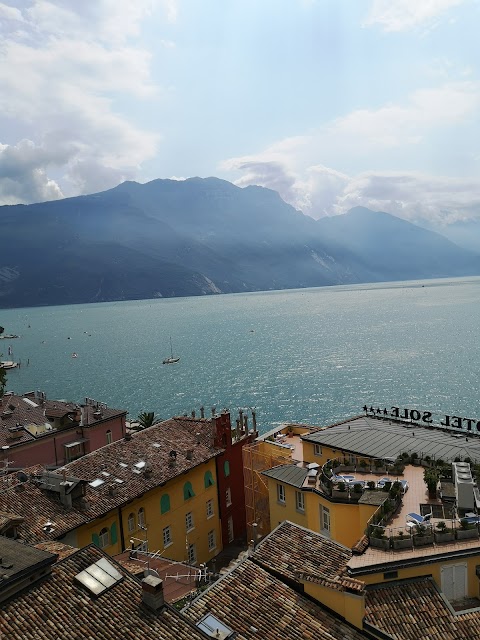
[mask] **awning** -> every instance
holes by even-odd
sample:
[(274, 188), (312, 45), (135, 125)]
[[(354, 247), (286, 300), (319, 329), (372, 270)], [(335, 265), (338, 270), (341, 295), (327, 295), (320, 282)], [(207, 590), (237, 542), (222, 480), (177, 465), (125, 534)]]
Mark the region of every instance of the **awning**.
[(83, 438), (73, 442), (65, 444), (65, 448), (71, 448), (81, 444), (88, 441), (88, 439), (87, 438)]

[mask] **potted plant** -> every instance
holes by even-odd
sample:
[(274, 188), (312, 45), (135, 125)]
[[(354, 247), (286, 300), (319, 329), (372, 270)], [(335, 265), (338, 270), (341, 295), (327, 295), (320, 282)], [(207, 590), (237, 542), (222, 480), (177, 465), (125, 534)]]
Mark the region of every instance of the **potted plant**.
[(434, 468), (424, 468), (424, 481), (427, 486), (428, 492), (430, 498), (436, 498), (437, 492), (437, 486), (439, 481), (440, 475), (438, 469)]
[(375, 490), (376, 486), (376, 485), (375, 481), (372, 480), (367, 482), (367, 487), (371, 490)]
[(435, 543), (449, 542), (454, 540), (454, 533), (452, 529), (447, 527), (446, 522), (440, 521), (442, 522), (437, 523), (436, 528), (434, 532)]
[(353, 484), (353, 490), (350, 491), (350, 499), (353, 501), (358, 502), (358, 501), (362, 495), (363, 489), (362, 484), (358, 483)]
[(393, 548), (396, 549), (404, 549), (413, 547), (413, 541), (411, 536), (405, 536), (404, 531), (400, 530), (397, 535), (392, 538)]
[(385, 535), (383, 527), (377, 526), (370, 526), (370, 532), (369, 539), (371, 547), (387, 550), (390, 548), (390, 539)]
[(288, 428), (287, 435), (287, 437), (292, 438), (294, 434), (293, 429), (290, 425)]
[(415, 527), (415, 533), (413, 537), (415, 546), (423, 546), (433, 544), (434, 540), (434, 536), (431, 528), (427, 529), (427, 527), (423, 524), (417, 524)]
[(458, 540), (463, 539), (478, 538), (478, 532), (477, 527), (473, 524), (469, 523), (468, 519), (462, 518), (460, 521), (460, 528), (456, 529), (456, 537)]
[(345, 482), (338, 482), (334, 487), (332, 493), (332, 497), (334, 497), (346, 499), (347, 497), (347, 491)]

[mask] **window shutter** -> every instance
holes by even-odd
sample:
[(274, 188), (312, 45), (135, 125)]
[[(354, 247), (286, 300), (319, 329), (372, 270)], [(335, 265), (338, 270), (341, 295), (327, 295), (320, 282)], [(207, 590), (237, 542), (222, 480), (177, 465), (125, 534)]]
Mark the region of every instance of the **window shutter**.
[(114, 522), (111, 527), (110, 530), (110, 536), (111, 544), (116, 544), (117, 540), (117, 524), (118, 523)]
[(98, 534), (94, 533), (92, 535), (92, 541), (94, 545), (100, 548), (100, 545), (99, 538)]

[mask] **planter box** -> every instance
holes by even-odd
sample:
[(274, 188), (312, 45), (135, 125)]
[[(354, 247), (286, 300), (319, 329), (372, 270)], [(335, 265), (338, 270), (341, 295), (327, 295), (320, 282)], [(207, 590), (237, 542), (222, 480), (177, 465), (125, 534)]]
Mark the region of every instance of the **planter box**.
[(342, 472), (350, 472), (355, 471), (355, 466), (353, 465), (340, 465), (339, 469), (341, 473)]
[(474, 529), (457, 529), (456, 532), (456, 536), (457, 540), (469, 539), (478, 538), (478, 532), (476, 528), (472, 528)]
[(383, 539), (385, 538), (377, 538), (371, 537), (369, 538), (370, 546), (372, 547), (381, 549), (385, 550), (389, 550), (390, 546), (390, 540), (389, 538)]
[(415, 547), (422, 546), (426, 546), (434, 543), (434, 536), (432, 535), (428, 535), (422, 536), (414, 535), (413, 537), (414, 541), (414, 545)]
[(394, 549), (409, 549), (413, 548), (413, 541), (411, 537), (405, 537), (401, 539), (399, 538), (395, 539), (395, 538), (392, 540)]
[(357, 503), (361, 497), (363, 492), (357, 493), (353, 491), (350, 494), (350, 501), (353, 502)]
[(372, 469), (372, 473), (381, 475), (385, 475), (386, 473), (386, 468), (384, 467), (380, 467), (378, 468), (374, 468)]
[(438, 543), (450, 542), (454, 540), (455, 539), (455, 535), (453, 531), (452, 532), (442, 533), (435, 531), (434, 534), (435, 542)]
[(332, 498), (342, 499), (344, 500), (348, 500), (348, 491), (341, 491), (334, 489), (332, 491)]

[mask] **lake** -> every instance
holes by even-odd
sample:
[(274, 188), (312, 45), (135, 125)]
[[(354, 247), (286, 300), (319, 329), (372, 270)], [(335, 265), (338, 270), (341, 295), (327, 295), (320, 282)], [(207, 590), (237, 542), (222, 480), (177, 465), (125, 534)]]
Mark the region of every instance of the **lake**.
[[(480, 341), (478, 335), (480, 312), (480, 278), (464, 278), (211, 296), (4, 310), (0, 310), (0, 323), (7, 333), (19, 333), (20, 339), (0, 341), (0, 352), (5, 360), (11, 345), (14, 360), (21, 360), (21, 369), (9, 371), (7, 388), (19, 393), (37, 389), (47, 392), (47, 397), (80, 401), (88, 396), (114, 407), (127, 409), (132, 419), (144, 411), (154, 411), (162, 419), (196, 410), (203, 404), (209, 416), (211, 406), (222, 408), (256, 407), (261, 432), (281, 423), (290, 421), (324, 425), (362, 412), (362, 405), (414, 407), (445, 414), (480, 418), (478, 395), (480, 376)], [(161, 361), (170, 354), (170, 335), (180, 363), (164, 366)]]

